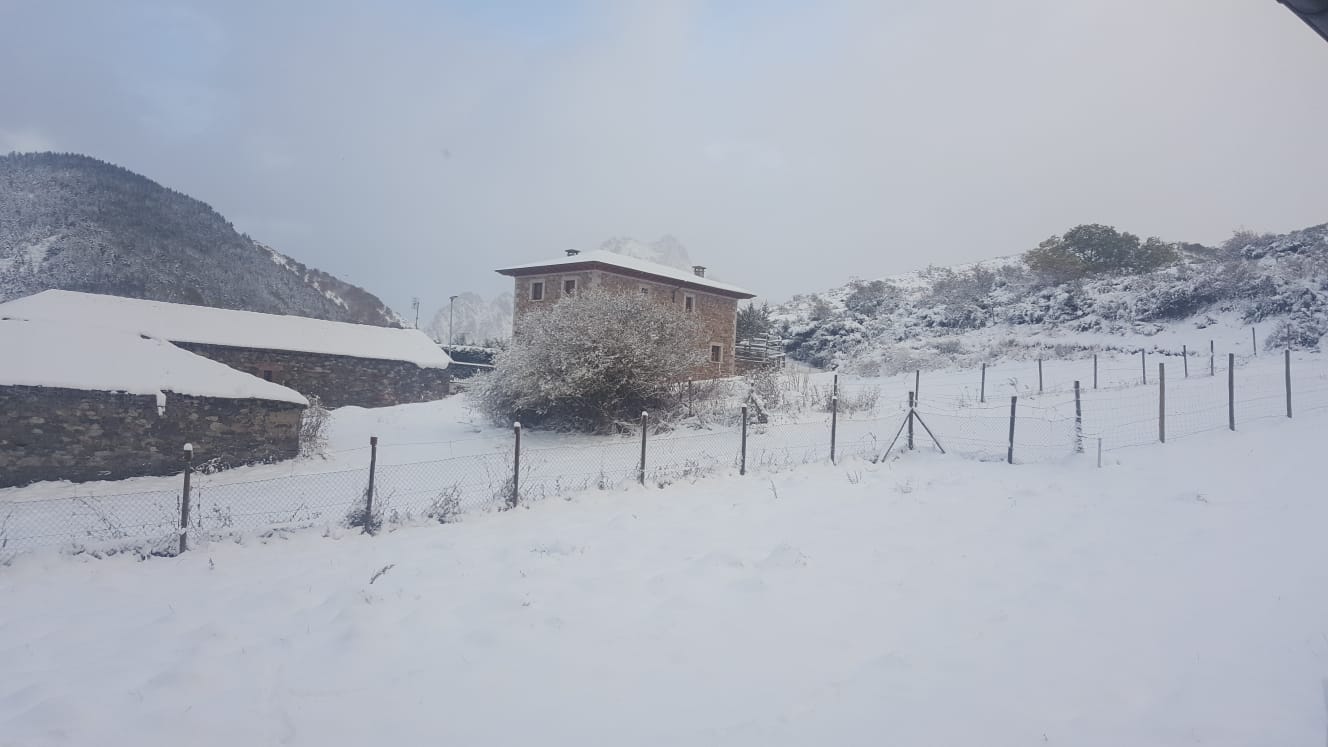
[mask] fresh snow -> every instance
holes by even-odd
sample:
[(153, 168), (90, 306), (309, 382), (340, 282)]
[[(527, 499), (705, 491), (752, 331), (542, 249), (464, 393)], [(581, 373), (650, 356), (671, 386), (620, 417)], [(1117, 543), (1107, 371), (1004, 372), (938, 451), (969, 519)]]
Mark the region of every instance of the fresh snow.
[(1324, 675), (1328, 662), (1328, 575), (1321, 534), (1328, 515), (1316, 469), (1325, 419), (1321, 415), (1129, 452), (1103, 470), (1086, 460), (1015, 467), (922, 453), (891, 463), (809, 467), (785, 474), (710, 479), (660, 490), (633, 488), (371, 536), (348, 531), (306, 532), (207, 545), (174, 560), (23, 555), (0, 571), (0, 743), (30, 746), (131, 741), (135, 745), (592, 744), (669, 745), (1280, 745), (1321, 743), (1325, 732)]
[(229, 398), (255, 398), (309, 405), (305, 397), (292, 390), (183, 350), (167, 342), (134, 334), (66, 324), (6, 318), (0, 320), (0, 350), (7, 351), (0, 359), (0, 385), (46, 387), (152, 395), (170, 392), (189, 395)]
[(119, 330), (177, 342), (292, 351), (409, 362), (424, 368), (446, 368), (451, 360), (428, 336), (416, 329), (398, 329), (315, 319), (58, 290), (48, 290), (0, 305), (0, 318), (20, 318)]
[(753, 293), (738, 286), (695, 275), (695, 273), (651, 261), (606, 250), (594, 250), (560, 258), (505, 267), (497, 271), (504, 274), (511, 274), (518, 271), (547, 267), (553, 269), (569, 265), (589, 263), (597, 263), (648, 274), (677, 282), (711, 289), (748, 298), (754, 297)]

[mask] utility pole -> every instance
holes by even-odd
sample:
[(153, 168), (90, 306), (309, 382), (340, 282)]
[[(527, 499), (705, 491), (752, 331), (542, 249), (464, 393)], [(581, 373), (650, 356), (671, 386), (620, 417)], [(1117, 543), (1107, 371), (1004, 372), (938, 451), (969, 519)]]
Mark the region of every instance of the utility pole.
[(454, 340), (453, 335), (454, 305), (457, 295), (451, 295), (449, 298), (449, 311), (448, 346), (452, 345)]
[(421, 304), (420, 300), (417, 296), (412, 299), (412, 306), (414, 313), (414, 327), (418, 330), (418, 325), (420, 302)]

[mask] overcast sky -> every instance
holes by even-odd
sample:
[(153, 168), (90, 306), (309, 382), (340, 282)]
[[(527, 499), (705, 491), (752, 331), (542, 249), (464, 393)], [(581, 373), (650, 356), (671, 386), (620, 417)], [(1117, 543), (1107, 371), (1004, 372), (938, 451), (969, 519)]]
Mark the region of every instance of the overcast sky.
[(417, 294), (428, 313), (459, 291), (492, 294), (508, 287), (493, 268), (593, 247), (610, 236), (677, 236), (712, 273), (776, 300), (862, 278), (1019, 252), (1078, 223), (1100, 222), (1173, 240), (1219, 242), (1238, 226), (1279, 232), (1328, 221), (1328, 45), (1274, 0), (1081, 0), (797, 2), (317, 2), (0, 0), (0, 150), (71, 150), (117, 163), (209, 203), (251, 236), (377, 293), (403, 313)]

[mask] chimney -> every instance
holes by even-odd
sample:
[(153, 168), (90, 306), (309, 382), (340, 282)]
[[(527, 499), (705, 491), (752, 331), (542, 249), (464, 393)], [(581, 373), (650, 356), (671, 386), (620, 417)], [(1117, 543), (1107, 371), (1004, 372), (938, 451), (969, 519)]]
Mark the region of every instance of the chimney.
[(697, 265), (692, 267), (694, 274), (699, 277), (705, 277), (706, 266)]
[(578, 255), (580, 253), (579, 250), (573, 249), (565, 250), (566, 256), (570, 257)]

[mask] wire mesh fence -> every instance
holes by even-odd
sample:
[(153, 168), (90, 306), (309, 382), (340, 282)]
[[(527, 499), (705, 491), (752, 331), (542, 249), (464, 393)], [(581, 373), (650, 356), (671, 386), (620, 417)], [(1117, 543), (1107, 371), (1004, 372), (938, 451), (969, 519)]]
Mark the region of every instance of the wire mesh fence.
[[(70, 495), (0, 501), (0, 555), (48, 547), (103, 553), (175, 554), (183, 545), (182, 536), (193, 543), (231, 535), (319, 526), (376, 526), (428, 521), (448, 523), (467, 513), (496, 510), (589, 490), (610, 490), (634, 484), (660, 487), (717, 474), (782, 471), (817, 462), (880, 459), (908, 450), (941, 450), (961, 458), (1018, 463), (1059, 461), (1085, 451), (1126, 449), (1236, 427), (1249, 422), (1328, 410), (1328, 362), (1315, 358), (1295, 361), (1289, 356), (1215, 356), (1211, 367), (1186, 377), (1173, 360), (1155, 361), (1148, 382), (1107, 381), (1100, 361), (1096, 390), (1075, 379), (1050, 386), (1044, 369), (1041, 392), (1009, 387), (1019, 393), (997, 398), (960, 381), (972, 371), (914, 378), (907, 400), (879, 400), (879, 390), (868, 384), (834, 384), (829, 396), (830, 412), (808, 409), (798, 421), (779, 423), (746, 422), (745, 427), (717, 425), (711, 430), (652, 433), (651, 429), (574, 444), (521, 448), (516, 436), (492, 439), (489, 452), (406, 463), (377, 464), (378, 444), (363, 448), (364, 468), (244, 480), (232, 473), (192, 474), (187, 494), (181, 476), (175, 488), (93, 495), (72, 487)], [(840, 408), (842, 399), (863, 405)], [(995, 366), (984, 372), (989, 384)]]

